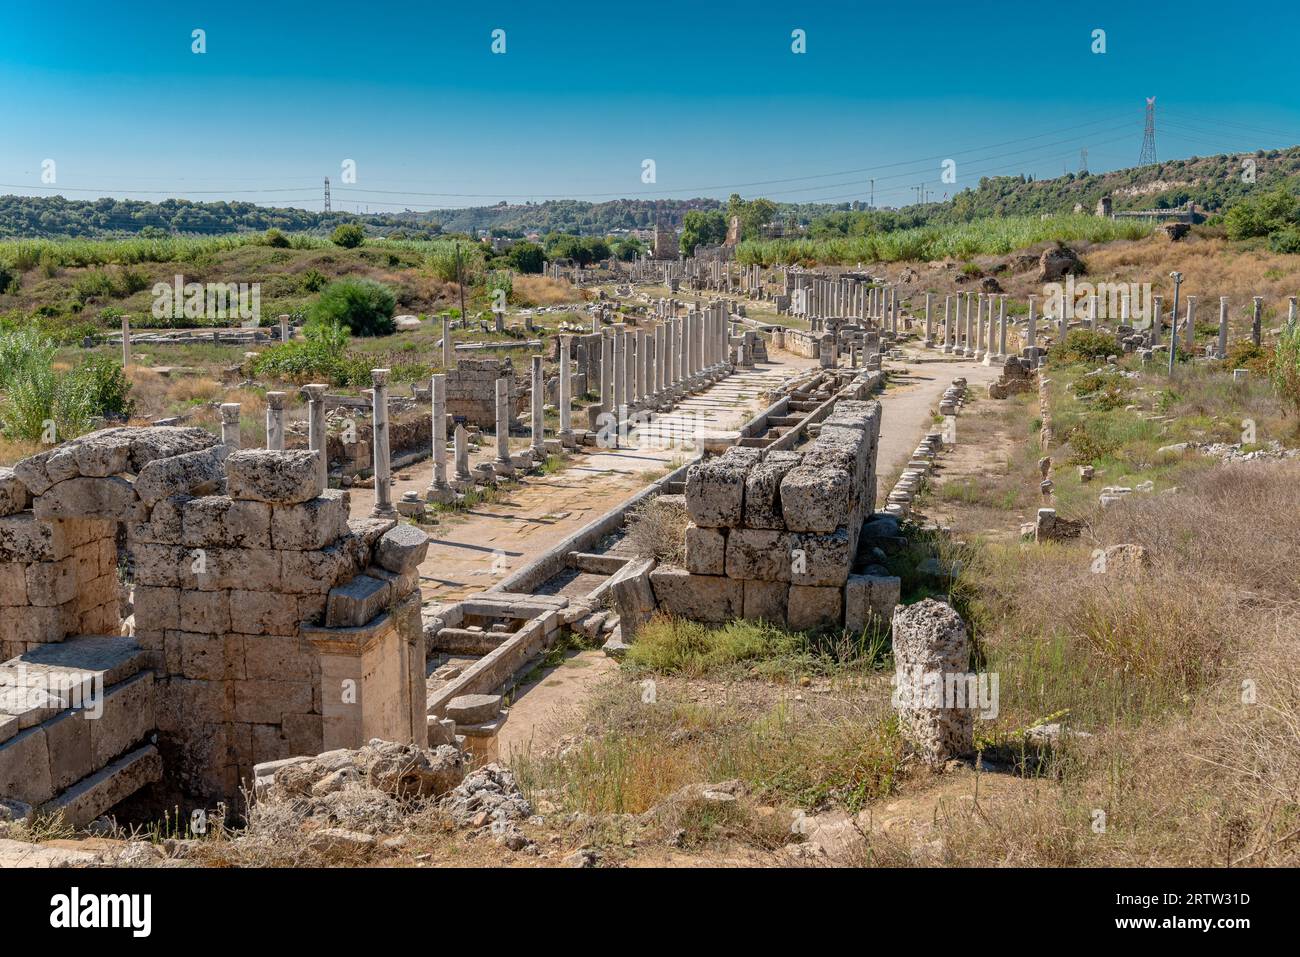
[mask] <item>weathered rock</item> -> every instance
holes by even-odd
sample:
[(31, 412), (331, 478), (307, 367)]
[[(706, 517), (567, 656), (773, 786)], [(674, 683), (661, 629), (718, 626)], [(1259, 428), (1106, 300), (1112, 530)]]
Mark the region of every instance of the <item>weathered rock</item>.
[(901, 596), (901, 578), (892, 576), (850, 575), (845, 585), (845, 628), (858, 634), (870, 624), (886, 625), (892, 621), (893, 614)]
[(706, 528), (693, 524), (687, 526), (685, 533), (685, 562), (687, 570), (694, 574), (707, 575), (722, 575), (725, 571), (726, 529)]
[(413, 525), (400, 523), (381, 535), (375, 547), (375, 563), (381, 567), (398, 574), (413, 570), (424, 560), (428, 547), (428, 534)]
[(743, 512), (745, 526), (754, 529), (783, 529), (780, 496), (780, 485), (786, 474), (799, 464), (801, 457), (798, 453), (777, 451), (769, 454), (763, 461), (750, 468), (746, 481)]
[(835, 530), (848, 515), (853, 487), (851, 472), (845, 468), (824, 467), (802, 464), (785, 475), (780, 485), (780, 498), (785, 526), (789, 531), (827, 533)]
[(973, 727), (974, 711), (969, 700), (959, 702), (949, 693), (959, 683), (966, 689), (970, 649), (967, 631), (958, 613), (947, 604), (931, 599), (896, 609), (893, 618), (893, 644), (896, 667), (894, 702), (904, 734), (927, 763), (933, 766), (973, 751)]
[(1058, 280), (1067, 274), (1082, 275), (1086, 271), (1083, 262), (1074, 251), (1064, 246), (1054, 246), (1045, 250), (1040, 257), (1039, 262), (1040, 269), (1039, 282), (1050, 282)]
[(0, 516), (6, 516), (18, 513), (26, 509), (30, 502), (30, 495), (27, 488), (17, 476), (12, 468), (0, 467)]
[(693, 575), (682, 569), (660, 567), (650, 573), (650, 579), (657, 603), (661, 610), (672, 616), (712, 622), (725, 622), (740, 617), (743, 612), (743, 586), (741, 580), (721, 576)]
[(35, 499), (32, 511), (38, 519), (61, 518), (102, 518), (125, 522), (137, 521), (142, 515), (140, 504), (132, 483), (117, 475), (103, 478), (77, 477), (60, 482)]
[(319, 496), (324, 490), (324, 482), (316, 463), (319, 452), (307, 450), (283, 451), (257, 450), (240, 450), (230, 453), (226, 461), (228, 493), (233, 498), (287, 504), (304, 502)]
[(228, 450), (224, 445), (166, 458), (155, 459), (144, 466), (135, 481), (136, 493), (144, 503), (151, 506), (159, 500), (178, 494), (195, 495), (208, 495), (218, 492), (224, 487), (225, 479), (224, 461)]
[(743, 459), (728, 459), (724, 456), (694, 464), (688, 469), (685, 491), (686, 507), (691, 520), (700, 527), (736, 527), (742, 524), (744, 491), (749, 468)]
[(465, 776), (465, 759), (463, 754), (453, 746), (443, 745), (433, 748), (425, 748), (417, 745), (392, 742), (372, 741), (362, 752), (362, 766), (366, 780), (372, 786), (401, 799), (438, 798), (452, 791)]

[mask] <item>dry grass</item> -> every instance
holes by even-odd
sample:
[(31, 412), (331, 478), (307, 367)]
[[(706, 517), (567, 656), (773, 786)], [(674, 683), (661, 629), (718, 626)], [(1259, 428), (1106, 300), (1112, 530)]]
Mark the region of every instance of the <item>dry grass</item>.
[(685, 532), (689, 520), (684, 506), (679, 500), (655, 497), (632, 509), (626, 519), (626, 542), (636, 556), (656, 559), (661, 563), (679, 566), (684, 564)]
[(538, 275), (518, 275), (512, 279), (512, 292), (514, 300), (522, 306), (546, 306), (559, 305), (581, 301), (587, 298), (588, 294), (575, 288), (568, 280), (557, 280)]

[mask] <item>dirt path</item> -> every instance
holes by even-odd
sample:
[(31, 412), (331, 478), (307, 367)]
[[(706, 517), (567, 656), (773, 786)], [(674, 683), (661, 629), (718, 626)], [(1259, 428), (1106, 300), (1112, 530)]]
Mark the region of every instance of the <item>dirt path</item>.
[(890, 362), (884, 367), (891, 372), (888, 386), (881, 398), (883, 409), (880, 441), (877, 460), (878, 500), (882, 503), (926, 432), (936, 427), (931, 416), (937, 412), (940, 398), (953, 378), (965, 377), (971, 388), (981, 387), (997, 379), (1001, 367), (987, 367), (972, 360), (918, 363)]

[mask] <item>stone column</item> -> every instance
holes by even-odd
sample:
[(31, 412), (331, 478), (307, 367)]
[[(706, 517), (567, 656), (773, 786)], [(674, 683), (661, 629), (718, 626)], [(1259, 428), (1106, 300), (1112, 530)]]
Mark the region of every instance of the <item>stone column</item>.
[(372, 369), (373, 436), (372, 441), (373, 450), (375, 503), (372, 515), (378, 518), (390, 518), (397, 515), (392, 503), (388, 412), (387, 380), (389, 369)]
[(657, 329), (647, 330), (644, 345), (646, 353), (644, 371), (644, 399), (647, 404), (653, 404), (659, 390), (656, 381), (658, 369), (658, 338)]
[(688, 380), (694, 377), (694, 339), (695, 311), (689, 311), (683, 322), (683, 331), (682, 368), (683, 378)]
[(496, 442), (496, 457), (493, 468), (498, 474), (509, 475), (514, 471), (509, 448), (509, 424), (511, 416), (510, 403), (510, 380), (504, 377), (495, 380)]
[(1298, 315), (1297, 310), (1297, 296), (1288, 296), (1288, 323), (1293, 324), (1297, 322)]
[(454, 367), (454, 350), (451, 333), (451, 318), (449, 313), (444, 313), (442, 319), (442, 361), (445, 372)]
[(667, 349), (666, 345), (667, 339), (667, 322), (661, 322), (656, 325), (654, 330), (655, 338), (655, 354), (656, 362), (655, 366), (654, 387), (656, 395), (662, 394), (668, 384), (666, 375)]
[(932, 305), (933, 295), (928, 292), (925, 295), (925, 332), (924, 345), (927, 347), (933, 347)]
[(572, 336), (562, 334), (559, 338), (559, 360), (560, 364), (559, 381), (559, 436), (563, 445), (572, 442), (571, 407), (572, 403), (571, 356)]
[(472, 481), (472, 476), (469, 467), (468, 434), (463, 424), (457, 424), (454, 432), (455, 479), (458, 484), (463, 485)]
[(1218, 359), (1226, 359), (1228, 332), (1229, 310), (1229, 297), (1221, 295), (1220, 302), (1218, 345)]
[(1185, 320), (1186, 325), (1184, 339), (1186, 348), (1189, 354), (1194, 354), (1195, 344), (1195, 318), (1197, 302), (1197, 296), (1188, 296)]
[(1252, 297), (1253, 307), (1252, 332), (1251, 331), (1252, 342), (1257, 346), (1261, 345), (1262, 333), (1262, 309), (1263, 297), (1257, 296)]
[(431, 442), (433, 471), (431, 484), (428, 489), (426, 498), (432, 501), (441, 498), (445, 498), (448, 487), (447, 473), (446, 426), (447, 413), (446, 400), (446, 374), (436, 374), (431, 376), (431, 413), (432, 417)]
[(534, 354), (531, 358), (531, 447), (535, 460), (540, 462), (546, 459), (545, 443), (544, 410), (545, 384), (543, 372), (543, 356)]
[(1153, 316), (1152, 323), (1151, 344), (1153, 347), (1159, 344), (1162, 338), (1162, 308), (1163, 300), (1161, 296), (1154, 296), (1152, 300), (1152, 306)]
[(982, 360), (984, 356), (984, 337), (983, 333), (984, 325), (985, 294), (981, 293), (977, 297), (976, 303), (975, 322), (976, 327), (975, 334), (975, 356), (976, 360)]
[(999, 296), (999, 339), (998, 358), (1005, 359), (1007, 355), (1006, 318), (1006, 303), (1007, 297), (1006, 294)]
[(324, 396), (327, 389), (326, 384), (307, 384), (302, 387), (301, 394), (307, 399), (309, 422), (309, 449), (319, 452), (317, 463), (321, 478), (322, 487), (328, 487), (328, 454)]
[(285, 392), (269, 391), (265, 395), (267, 400), (266, 421), (266, 449), (274, 451), (284, 451), (284, 404)]
[(646, 329), (637, 328), (636, 333), (636, 386), (634, 401), (639, 403), (648, 398), (651, 391), (648, 380), (649, 367)]
[(241, 448), (240, 416), (240, 403), (222, 403), (220, 407), (222, 444), (233, 451)]
[(601, 408), (603, 412), (612, 412), (614, 408), (614, 380), (613, 343), (614, 339), (612, 330), (606, 330), (601, 333), (600, 344), (600, 396)]
[(943, 350), (944, 354), (950, 354), (952, 350), (953, 330), (952, 303), (952, 295), (946, 295), (944, 305), (944, 317)]
[(289, 321), (289, 316), (286, 314), (280, 314), (278, 318), (280, 337), (280, 342), (287, 342), (290, 336)]
[(1098, 309), (1098, 298), (1096, 292), (1089, 297), (1089, 317), (1088, 324), (1090, 330), (1095, 331), (1097, 327)]
[(123, 342), (122, 346), (123, 364), (124, 371), (131, 365), (131, 348), (130, 325), (130, 319), (128, 315), (124, 314), (121, 318), (121, 326)]

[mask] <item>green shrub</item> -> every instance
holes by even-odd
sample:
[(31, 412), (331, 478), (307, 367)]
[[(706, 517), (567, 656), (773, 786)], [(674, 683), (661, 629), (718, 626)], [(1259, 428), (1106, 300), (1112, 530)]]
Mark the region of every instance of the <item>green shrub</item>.
[(319, 292), (328, 282), (328, 278), (325, 274), (314, 268), (310, 268), (304, 272), (302, 279), (302, 285), (304, 289), (309, 292)]
[(335, 245), (345, 248), (357, 248), (364, 242), (364, 228), (359, 224), (342, 224), (335, 228), (331, 236), (331, 240)]
[(1269, 377), (1279, 398), (1296, 412), (1300, 414), (1300, 325), (1289, 321), (1283, 328), (1270, 362)]
[(11, 286), (16, 286), (18, 275), (14, 269), (4, 262), (0, 262), (0, 294), (4, 294), (9, 291)]
[(264, 235), (264, 244), (270, 247), (279, 248), (287, 248), (291, 245), (289, 240), (281, 230), (274, 228), (269, 228)]
[[(130, 387), (121, 368), (108, 356), (89, 357), (70, 372), (61, 376), (54, 374), (53, 363), (56, 348), (53, 341), (31, 329), (0, 335), (0, 388), (6, 395), (0, 406), (0, 428), (11, 438), (38, 440), (52, 437), (59, 441), (74, 437), (86, 430), (93, 416), (130, 414), (132, 404), (128, 397)], [(47, 435), (50, 422), (55, 426), (54, 436)]]
[(89, 356), (63, 380), (70, 389), (85, 398), (91, 415), (121, 417), (128, 417), (132, 413), (134, 404), (129, 397), (131, 386), (116, 358), (102, 354)]
[(344, 279), (333, 282), (324, 289), (316, 303), (308, 311), (309, 323), (327, 326), (337, 323), (343, 326), (352, 334), (363, 336), (389, 335), (395, 331), (394, 315), (396, 308), (396, 299), (392, 291), (382, 284), (371, 280)]
[(1049, 358), (1053, 364), (1070, 364), (1084, 362), (1104, 361), (1108, 356), (1120, 354), (1121, 349), (1115, 336), (1105, 332), (1086, 329), (1073, 329), (1068, 332), (1063, 343), (1049, 352)]
[(1300, 229), (1292, 227), (1278, 231), (1272, 234), (1269, 239), (1269, 247), (1274, 252), (1286, 254), (1300, 254)]

